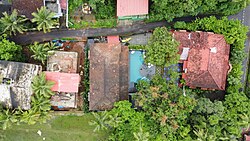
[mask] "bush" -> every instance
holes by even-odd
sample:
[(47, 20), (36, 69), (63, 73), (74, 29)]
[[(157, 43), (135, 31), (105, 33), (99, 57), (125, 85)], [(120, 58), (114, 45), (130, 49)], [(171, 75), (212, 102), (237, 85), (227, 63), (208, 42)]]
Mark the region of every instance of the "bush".
[(0, 37), (0, 60), (13, 61), (21, 61), (22, 59), (21, 53), (22, 49), (22, 47), (18, 45), (17, 46), (14, 42), (7, 40), (5, 35), (1, 36)]
[(178, 52), (177, 54), (178, 50), (179, 43), (173, 38), (171, 33), (170, 33), (166, 27), (162, 27), (160, 28), (156, 28), (153, 33), (153, 34), (150, 39), (148, 44), (145, 49), (146, 49), (146, 57), (145, 61), (154, 65), (162, 67), (167, 67), (171, 65), (171, 64), (175, 64), (178, 63), (179, 57)]

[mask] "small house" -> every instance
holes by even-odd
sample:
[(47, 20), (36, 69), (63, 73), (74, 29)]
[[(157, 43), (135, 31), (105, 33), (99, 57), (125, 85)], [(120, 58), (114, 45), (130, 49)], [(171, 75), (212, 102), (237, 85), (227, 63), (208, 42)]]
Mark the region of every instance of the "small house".
[(47, 63), (47, 70), (45, 73), (46, 75), (46, 79), (55, 82), (55, 85), (53, 86), (51, 90), (57, 93), (51, 97), (51, 104), (53, 109), (58, 110), (67, 110), (71, 108), (77, 108), (77, 106), (78, 92), (81, 78), (79, 74), (77, 73), (78, 69), (78, 64), (79, 60), (77, 52), (59, 51), (52, 51), (51, 54), (53, 55), (48, 56)]

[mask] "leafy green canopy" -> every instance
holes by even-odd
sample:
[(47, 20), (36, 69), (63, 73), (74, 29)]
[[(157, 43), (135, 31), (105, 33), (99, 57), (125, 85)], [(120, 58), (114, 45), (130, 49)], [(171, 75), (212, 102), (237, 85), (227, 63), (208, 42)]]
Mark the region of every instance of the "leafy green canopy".
[(246, 33), (248, 32), (248, 28), (242, 24), (239, 20), (228, 20), (226, 16), (220, 19), (216, 19), (216, 17), (212, 16), (211, 17), (200, 19), (198, 19), (191, 23), (179, 22), (178, 22), (173, 26), (177, 29), (184, 29), (193, 31), (200, 30), (207, 31), (211, 31), (218, 34), (223, 34), (225, 38), (227, 43), (230, 44), (230, 64), (231, 62), (233, 68), (232, 69), (228, 76), (228, 82), (229, 86), (227, 88), (227, 92), (232, 93), (238, 93), (239, 88), (242, 88), (241, 77), (243, 73), (242, 71), (242, 67), (241, 63), (243, 60), (245, 56), (244, 47), (245, 40), (247, 39)]
[(56, 14), (45, 8), (47, 7), (44, 6), (39, 9), (37, 9), (37, 12), (33, 12), (32, 15), (35, 17), (32, 20), (32, 22), (37, 24), (37, 30), (43, 30), (44, 33), (49, 32), (50, 32), (50, 28), (52, 28), (56, 23), (53, 19), (53, 18), (55, 15)]
[(148, 136), (148, 132), (144, 132), (146, 122), (144, 118), (144, 113), (135, 111), (135, 110), (131, 108), (132, 104), (130, 102), (126, 101), (122, 101), (115, 103), (114, 107), (111, 111), (107, 112), (102, 112), (98, 114), (97, 113), (93, 113), (94, 117), (95, 115), (95, 120), (89, 123), (92, 125), (95, 125), (96, 127), (94, 131), (97, 131), (101, 129), (105, 129), (111, 131), (111, 133), (109, 137), (109, 140), (114, 141), (118, 140), (121, 141), (136, 140), (137, 138), (141, 139), (141, 135), (145, 135)]
[(167, 67), (173, 64), (179, 63), (178, 62), (178, 60), (179, 56), (177, 52), (178, 52), (178, 48), (179, 44), (172, 36), (172, 35), (168, 30), (166, 27), (161, 27), (155, 29), (151, 38), (150, 39), (148, 44), (145, 49), (146, 49), (146, 57), (145, 61), (154, 65), (162, 67)]
[(15, 61), (20, 61), (22, 58), (21, 54), (22, 48), (21, 46), (15, 44), (15, 43), (8, 40), (7, 40), (5, 35), (1, 36), (0, 37), (0, 60)]
[(27, 30), (24, 25), (24, 22), (28, 19), (24, 16), (18, 16), (18, 13), (16, 9), (14, 9), (12, 13), (9, 15), (5, 12), (3, 13), (3, 17), (0, 19), (1, 27), (3, 31), (2, 32), (8, 35), (16, 35), (16, 33), (22, 33)]
[(236, 13), (247, 6), (250, 2), (249, 0), (184, 0), (186, 1), (180, 0), (152, 0), (151, 11), (150, 16), (151, 20), (161, 20), (165, 19), (166, 20), (171, 21), (175, 18), (180, 17), (187, 16), (191, 15), (194, 16), (198, 14), (214, 14), (231, 15)]
[(48, 52), (54, 50), (58, 48), (58, 46), (57, 46), (53, 43), (38, 44), (38, 42), (33, 43), (35, 44), (29, 46), (30, 50), (35, 54), (30, 57), (32, 57), (36, 60), (38, 60), (42, 62), (43, 65), (47, 59), (47, 57), (53, 52)]

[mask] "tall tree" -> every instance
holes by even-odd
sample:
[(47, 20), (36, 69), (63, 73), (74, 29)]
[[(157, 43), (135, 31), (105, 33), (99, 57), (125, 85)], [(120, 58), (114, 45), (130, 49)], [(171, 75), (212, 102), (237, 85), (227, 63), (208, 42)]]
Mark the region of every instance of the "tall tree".
[(3, 28), (3, 33), (6, 33), (8, 35), (16, 35), (16, 33), (22, 33), (27, 30), (24, 25), (24, 23), (27, 19), (26, 17), (22, 15), (23, 16), (18, 16), (18, 13), (16, 9), (14, 9), (12, 13), (9, 16), (6, 11), (5, 13), (4, 11), (3, 16), (0, 20), (2, 30)]
[(49, 32), (50, 32), (50, 28), (52, 28), (55, 24), (56, 23), (53, 19), (53, 18), (55, 15), (56, 14), (45, 8), (47, 7), (44, 6), (39, 9), (37, 9), (37, 12), (33, 12), (32, 15), (35, 17), (32, 20), (32, 22), (37, 24), (37, 30), (43, 30), (44, 33)]

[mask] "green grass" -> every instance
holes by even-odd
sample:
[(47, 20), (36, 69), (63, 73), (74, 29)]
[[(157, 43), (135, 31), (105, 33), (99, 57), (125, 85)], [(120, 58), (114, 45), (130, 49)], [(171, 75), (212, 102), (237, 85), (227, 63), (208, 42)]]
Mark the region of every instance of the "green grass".
[[(45, 124), (41, 124), (29, 125), (25, 124), (17, 125), (13, 125), (11, 128), (4, 131), (0, 129), (0, 141), (42, 141), (45, 136), (45, 141), (101, 141), (106, 139), (108, 135), (106, 132), (102, 131), (97, 132), (93, 132), (94, 126), (91, 126), (87, 123), (90, 121), (94, 118), (91, 114), (86, 114), (83, 116), (63, 116), (57, 117), (53, 119)], [(41, 130), (43, 136), (39, 136), (37, 133), (38, 130)]]

